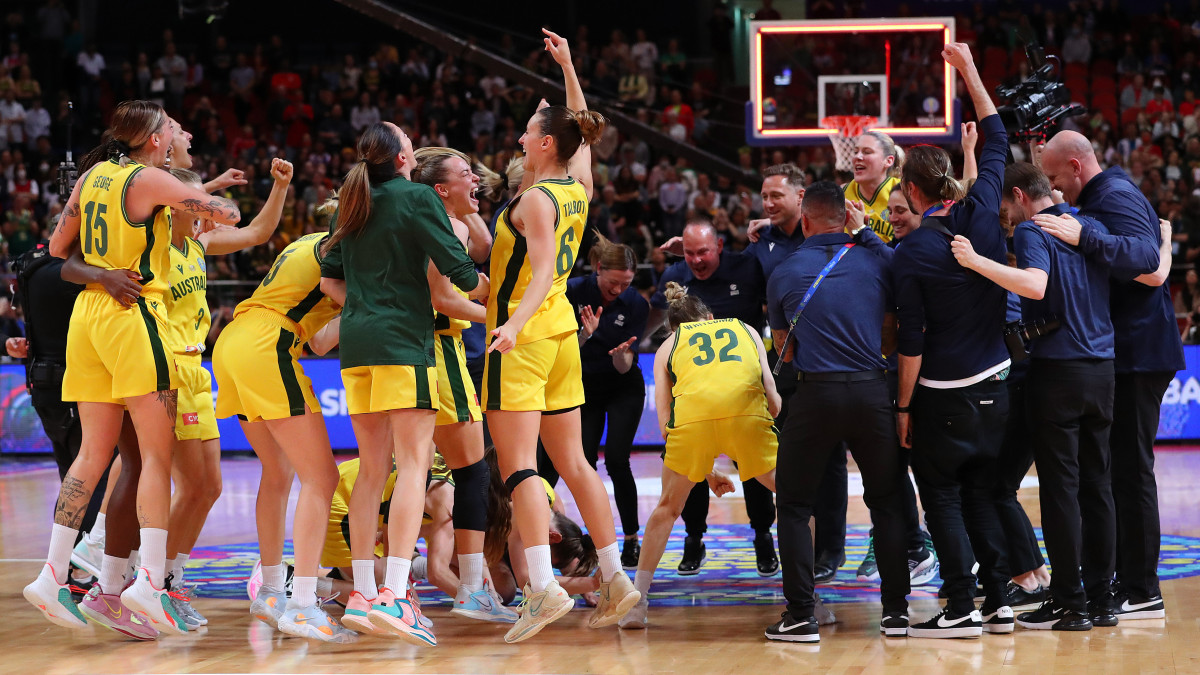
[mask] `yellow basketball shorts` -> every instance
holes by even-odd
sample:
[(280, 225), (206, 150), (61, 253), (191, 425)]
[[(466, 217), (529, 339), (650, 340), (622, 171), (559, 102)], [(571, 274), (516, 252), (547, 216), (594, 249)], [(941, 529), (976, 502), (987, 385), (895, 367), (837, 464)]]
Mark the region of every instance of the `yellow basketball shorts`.
[(177, 440), (198, 440), (205, 441), (219, 438), (219, 434), (212, 396), (211, 377), (208, 371), (203, 367), (200, 355), (180, 355), (176, 355), (180, 381), (177, 410), (176, 435)]
[(668, 428), (665, 447), (664, 466), (687, 477), (694, 482), (701, 482), (712, 469), (717, 456), (724, 453), (738, 464), (739, 477), (744, 481), (769, 472), (776, 467), (778, 446), (777, 433), (770, 418), (746, 416), (738, 416), (720, 419), (697, 421), (674, 428)]
[(484, 379), (484, 408), (488, 410), (549, 412), (567, 410), (581, 405), (585, 402), (578, 337), (573, 331), (556, 336), (517, 345), (507, 353), (493, 352), (487, 356)]
[(132, 308), (124, 309), (104, 291), (87, 289), (78, 296), (69, 324), (65, 372), (62, 393), (63, 400), (68, 401), (124, 404), (124, 399), (178, 388), (179, 382), (173, 353), (164, 346), (167, 333), (166, 308), (161, 299), (154, 296), (142, 296)]
[(269, 310), (253, 309), (238, 316), (222, 330), (213, 352), (213, 365), (218, 385), (216, 417), (220, 419), (236, 415), (243, 420), (251, 422), (286, 418), (320, 410), (312, 385), (298, 360), (301, 352), (295, 324), (282, 315)]
[(482, 414), (474, 384), (467, 369), (464, 345), (460, 337), (449, 335), (435, 335), (435, 354), (437, 362), (438, 390), (439, 401), (436, 425), (440, 426), (466, 422), (482, 422)]
[(341, 370), (348, 410), (351, 415), (411, 409), (438, 410), (438, 375), (436, 367), (404, 365), (376, 365), (372, 366), (359, 366)]

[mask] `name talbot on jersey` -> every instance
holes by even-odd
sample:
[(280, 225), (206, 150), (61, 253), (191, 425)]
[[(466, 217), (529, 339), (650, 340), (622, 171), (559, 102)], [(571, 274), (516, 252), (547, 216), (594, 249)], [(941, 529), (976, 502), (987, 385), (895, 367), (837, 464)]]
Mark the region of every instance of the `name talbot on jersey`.
[(574, 200), (563, 204), (564, 214), (565, 216), (569, 216), (577, 214), (581, 214), (585, 212), (586, 204), (583, 200)]
[(172, 298), (176, 301), (188, 294), (193, 292), (206, 290), (206, 276), (192, 276), (185, 279), (171, 287)]

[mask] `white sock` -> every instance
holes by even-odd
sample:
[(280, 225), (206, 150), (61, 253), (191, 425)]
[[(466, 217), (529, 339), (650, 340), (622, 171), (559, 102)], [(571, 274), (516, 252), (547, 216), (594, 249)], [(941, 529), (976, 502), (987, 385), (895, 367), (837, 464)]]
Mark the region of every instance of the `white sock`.
[(484, 558), (483, 553), (474, 553), (470, 554), (458, 554), (460, 584), (470, 592), (475, 592), (483, 589), (483, 572)]
[(644, 571), (639, 569), (636, 573), (634, 584), (636, 589), (641, 593), (643, 599), (648, 599), (648, 593), (652, 583), (654, 571)]
[(412, 560), (393, 556), (386, 557), (386, 572), (385, 576), (384, 587), (390, 590), (399, 597), (404, 597), (406, 591), (408, 587), (408, 583)]
[(69, 572), (70, 560), (79, 530), (62, 525), (54, 524), (52, 530), (51, 539), (46, 562), (51, 565), (56, 582), (61, 585), (66, 583)]
[(316, 577), (302, 577), (297, 575), (293, 577), (292, 593), (288, 603), (288, 608), (305, 608), (316, 604), (316, 589), (317, 581)]
[(525, 548), (525, 554), (528, 568), (530, 592), (535, 593), (544, 591), (550, 582), (554, 580), (554, 572), (551, 561), (551, 554), (549, 545), (541, 545)]
[(147, 571), (150, 581), (155, 588), (163, 589), (166, 565), (166, 552), (167, 530), (160, 528), (140, 528), (141, 539), (140, 558), (140, 565)]
[(177, 555), (171, 568), (171, 572), (174, 582), (176, 588), (182, 588), (186, 565), (191, 555), (182, 553)]
[(418, 580), (428, 580), (428, 569), (427, 558), (424, 556), (415, 556), (412, 560), (411, 573), (414, 578)]
[(316, 581), (316, 594), (321, 597), (328, 597), (333, 595), (333, 579), (326, 577), (318, 577)]
[(119, 594), (123, 588), (126, 572), (128, 568), (128, 558), (120, 558), (104, 554), (100, 571), (99, 583), (102, 590), (108, 594)]
[(615, 541), (613, 543), (597, 550), (602, 581), (606, 582), (610, 581), (613, 576), (621, 570), (620, 552)]
[(276, 591), (281, 591), (285, 589), (286, 581), (286, 565), (282, 563), (275, 565), (262, 565), (261, 569), (263, 574), (263, 585), (267, 586)]
[(95, 523), (88, 534), (93, 542), (103, 542), (105, 538), (105, 525), (106, 517), (105, 513), (101, 512), (96, 515)]
[(374, 600), (377, 596), (378, 592), (378, 587), (375, 578), (375, 560), (352, 560), (352, 566), (354, 577), (354, 583), (355, 591), (361, 594), (368, 601)]

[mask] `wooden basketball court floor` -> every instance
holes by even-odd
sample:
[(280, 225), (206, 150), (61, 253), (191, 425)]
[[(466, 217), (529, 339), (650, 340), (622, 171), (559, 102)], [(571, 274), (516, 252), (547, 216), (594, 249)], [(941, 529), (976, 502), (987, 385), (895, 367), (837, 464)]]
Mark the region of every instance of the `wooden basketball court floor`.
[[(888, 672), (953, 673), (1153, 672), (1200, 673), (1200, 560), (1175, 560), (1187, 576), (1162, 582), (1168, 618), (1157, 621), (1124, 622), (1117, 627), (1081, 633), (1021, 630), (1010, 636), (985, 635), (977, 640), (884, 639), (878, 634), (878, 595), (859, 601), (830, 603), (840, 623), (822, 629), (819, 646), (766, 642), (761, 631), (778, 618), (783, 604), (778, 578), (753, 582), (758, 604), (714, 606), (699, 591), (686, 606), (656, 607), (652, 590), (649, 630), (587, 629), (588, 609), (578, 609), (519, 646), (502, 643), (505, 627), (452, 617), (445, 606), (428, 608), (440, 643), (436, 648), (417, 648), (392, 639), (368, 637), (349, 645), (327, 645), (284, 636), (247, 616), (248, 600), (200, 598), (195, 604), (211, 621), (202, 632), (145, 643), (124, 640), (108, 630), (70, 631), (48, 624), (21, 598), (20, 589), (37, 574), (45, 553), (58, 480), (52, 465), (7, 461), (0, 469), (0, 614), (5, 620), (0, 639), (0, 673), (320, 672), (623, 673), (865, 673)], [(1200, 449), (1166, 449), (1157, 456), (1164, 535), (1200, 538)], [(254, 541), (253, 513), (258, 467), (251, 458), (225, 460), (225, 489), (198, 544), (202, 547)], [(745, 523), (746, 514), (739, 498), (714, 499), (709, 523)], [(654, 486), (661, 466), (657, 453), (636, 453), (633, 464), (640, 486)], [(919, 620), (937, 612), (937, 600), (926, 597), (912, 600), (910, 614)], [(1021, 499), (1035, 524), (1040, 520), (1036, 487), (1022, 488)], [(850, 524), (869, 522), (860, 496), (850, 497)], [(639, 502), (643, 526), (657, 498), (651, 490), (644, 490)], [(658, 577), (673, 577), (678, 556), (665, 558)], [(852, 579), (858, 560), (849, 560), (842, 573)], [(568, 493), (564, 498), (575, 513)]]

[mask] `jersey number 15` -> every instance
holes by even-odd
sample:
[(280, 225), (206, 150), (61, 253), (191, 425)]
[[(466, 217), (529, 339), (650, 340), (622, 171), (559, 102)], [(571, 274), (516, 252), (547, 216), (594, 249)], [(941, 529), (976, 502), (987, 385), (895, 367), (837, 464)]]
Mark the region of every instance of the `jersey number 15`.
[(93, 250), (93, 240), (96, 254), (102, 256), (106, 255), (108, 245), (107, 224), (103, 217), (108, 205), (92, 201), (87, 203), (84, 209), (86, 216), (84, 239), (84, 253), (91, 254)]

